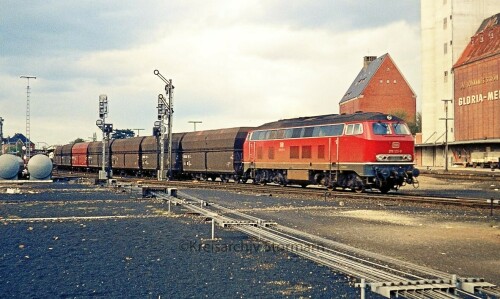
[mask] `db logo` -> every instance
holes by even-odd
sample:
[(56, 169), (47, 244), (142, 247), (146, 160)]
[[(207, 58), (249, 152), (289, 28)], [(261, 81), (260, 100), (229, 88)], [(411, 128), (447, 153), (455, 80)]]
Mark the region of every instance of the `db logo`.
[(398, 142), (392, 142), (392, 147), (393, 149), (397, 149), (400, 148), (400, 143)]

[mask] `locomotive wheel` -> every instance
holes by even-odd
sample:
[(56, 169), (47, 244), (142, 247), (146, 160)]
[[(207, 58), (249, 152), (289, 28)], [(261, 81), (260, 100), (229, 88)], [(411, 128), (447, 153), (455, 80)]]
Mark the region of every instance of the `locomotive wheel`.
[(380, 188), (381, 193), (386, 194), (390, 191), (391, 187), (388, 185), (382, 185)]
[(365, 190), (365, 188), (361, 187), (355, 187), (357, 188), (353, 188), (353, 191), (356, 193), (363, 193)]

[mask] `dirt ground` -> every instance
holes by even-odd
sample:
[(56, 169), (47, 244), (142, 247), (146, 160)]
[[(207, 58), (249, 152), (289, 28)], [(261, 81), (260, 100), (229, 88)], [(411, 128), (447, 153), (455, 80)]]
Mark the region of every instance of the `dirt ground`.
[[(431, 204), (407, 203), (400, 201), (390, 201), (347, 199), (337, 196), (335, 200), (330, 200), (326, 203), (317, 199), (292, 200), (260, 197), (257, 201), (240, 201), (235, 207), (243, 212), (253, 214), (265, 219), (271, 219), (281, 224), (374, 252), (465, 277), (484, 277), (486, 281), (500, 285), (500, 237), (499, 220), (500, 210), (496, 209), (494, 217), (489, 216), (490, 210)], [(428, 189), (459, 190), (469, 190), (480, 187), (477, 183), (444, 181), (439, 179), (420, 177), (421, 186)], [(230, 201), (223, 200), (222, 204), (231, 205)]]

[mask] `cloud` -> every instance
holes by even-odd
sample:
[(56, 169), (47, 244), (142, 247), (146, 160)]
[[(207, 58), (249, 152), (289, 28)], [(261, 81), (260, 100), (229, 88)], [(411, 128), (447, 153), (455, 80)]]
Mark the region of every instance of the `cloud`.
[[(27, 73), (37, 75), (38, 79), (32, 83), (32, 140), (51, 144), (65, 143), (78, 137), (87, 138), (99, 129), (95, 126), (99, 94), (107, 94), (110, 102), (109, 120), (117, 128), (143, 128), (141, 135), (150, 133), (156, 117), (157, 94), (163, 91), (164, 83), (152, 73), (156, 69), (174, 82), (174, 131), (191, 131), (189, 120), (202, 120), (199, 130), (238, 126), (255, 126), (282, 118), (338, 112), (338, 103), (362, 66), (362, 56), (389, 53), (414, 89), (419, 94), (419, 27), (410, 16), (410, 21), (394, 18), (385, 20), (367, 12), (376, 3), (370, 0), (362, 7), (350, 5), (348, 1), (318, 3), (269, 1), (188, 1), (163, 3), (126, 1), (115, 5), (93, 2), (33, 4), (26, 12), (17, 13), (21, 4), (12, 4), (0, 17), (6, 16), (9, 30), (1, 29), (0, 36), (6, 36), (9, 40), (0, 57), (0, 79), (5, 86), (0, 89), (0, 116), (5, 118), (4, 135), (24, 132), (25, 119), (26, 83), (18, 77)], [(16, 17), (34, 18), (37, 26), (26, 26)], [(406, 4), (383, 4), (386, 10), (402, 9)], [(36, 47), (21, 49), (28, 42)], [(12, 34), (11, 28), (21, 31)], [(330, 19), (325, 11), (333, 13)], [(25, 36), (16, 41), (15, 37)]]

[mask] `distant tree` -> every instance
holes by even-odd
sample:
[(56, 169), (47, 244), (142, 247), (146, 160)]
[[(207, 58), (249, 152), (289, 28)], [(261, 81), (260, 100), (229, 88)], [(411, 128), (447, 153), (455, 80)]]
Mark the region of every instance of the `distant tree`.
[(73, 144), (85, 142), (86, 141), (82, 138), (76, 138), (75, 140), (70, 142), (70, 143), (74, 143)]
[(122, 139), (131, 138), (135, 136), (135, 132), (133, 130), (129, 129), (115, 129), (112, 134), (111, 137), (111, 138), (116, 139)]
[(421, 132), (421, 113), (419, 112), (416, 113), (415, 120), (412, 120), (408, 119), (408, 115), (406, 111), (400, 110), (392, 112), (393, 115), (402, 119), (405, 120), (412, 134), (414, 135)]
[(408, 122), (408, 126), (413, 135), (417, 134), (415, 133), (420, 133), (422, 129), (422, 117), (420, 112), (417, 112), (416, 114), (416, 118), (415, 122)]

